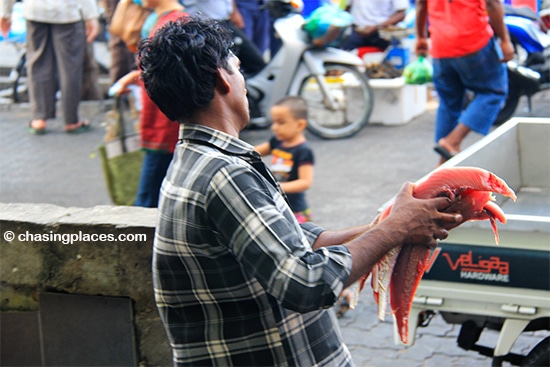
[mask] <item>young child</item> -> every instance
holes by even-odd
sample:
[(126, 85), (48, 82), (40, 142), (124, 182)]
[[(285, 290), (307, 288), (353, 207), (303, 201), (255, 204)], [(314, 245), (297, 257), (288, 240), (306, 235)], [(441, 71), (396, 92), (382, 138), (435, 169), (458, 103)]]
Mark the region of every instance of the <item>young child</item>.
[(314, 174), (314, 155), (305, 138), (304, 131), (307, 126), (307, 102), (299, 96), (288, 96), (277, 102), (270, 111), (273, 122), (272, 129), (274, 135), (269, 141), (256, 146), (255, 150), (262, 156), (271, 155), (271, 169), (275, 177), (280, 183), (283, 190), (287, 195), (291, 208), (299, 222), (303, 223), (311, 220), (310, 209), (305, 196), (305, 191), (311, 187)]
[[(262, 156), (272, 155), (271, 169), (275, 177), (280, 183), (289, 200), (291, 208), (299, 222), (303, 223), (311, 220), (310, 209), (305, 197), (305, 191), (312, 185), (314, 173), (314, 155), (305, 138), (304, 131), (307, 126), (307, 103), (303, 98), (296, 96), (288, 96), (280, 100), (272, 107), (270, 112), (273, 121), (272, 128), (274, 135), (269, 141), (256, 146), (255, 150)], [(337, 317), (343, 316), (348, 310), (352, 292), (348, 289), (343, 289), (336, 306)]]

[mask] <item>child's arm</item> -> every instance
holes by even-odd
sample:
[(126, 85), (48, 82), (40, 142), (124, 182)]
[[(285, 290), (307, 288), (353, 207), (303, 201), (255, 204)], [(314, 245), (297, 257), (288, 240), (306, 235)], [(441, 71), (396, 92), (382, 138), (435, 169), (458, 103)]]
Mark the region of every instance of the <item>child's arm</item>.
[(265, 142), (255, 146), (254, 149), (255, 150), (263, 157), (264, 156), (266, 156), (270, 154), (271, 147), (269, 142)]
[(291, 181), (284, 182), (280, 183), (281, 187), (285, 193), (296, 193), (303, 192), (310, 188), (313, 182), (314, 173), (314, 169), (313, 164), (302, 164), (298, 169), (298, 179)]

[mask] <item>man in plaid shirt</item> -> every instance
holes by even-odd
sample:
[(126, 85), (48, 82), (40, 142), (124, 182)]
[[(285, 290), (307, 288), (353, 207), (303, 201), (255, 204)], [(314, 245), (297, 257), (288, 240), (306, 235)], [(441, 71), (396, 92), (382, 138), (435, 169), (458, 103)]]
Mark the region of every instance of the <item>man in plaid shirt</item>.
[(144, 84), (150, 96), (168, 118), (181, 123), (180, 141), (162, 187), (153, 259), (153, 273), (156, 302), (172, 348), (174, 366), (353, 366), (349, 350), (343, 342), (332, 306), (343, 288), (358, 280), (390, 249), (405, 242), (426, 246), (436, 246), (436, 238), (445, 238), (449, 233), (439, 225), (459, 223), (460, 215), (440, 213), (449, 203), (448, 199), (418, 200), (412, 197), (413, 184), (406, 184), (398, 195), (391, 215), (372, 229), (370, 225), (338, 231), (327, 231), (310, 223), (299, 225), (287, 203), (284, 195), (252, 146), (237, 137), (249, 119), (244, 77), (239, 71), (239, 60), (231, 51), (231, 38), (228, 32), (216, 22), (193, 16), (184, 21), (167, 24), (141, 46), (138, 58)]

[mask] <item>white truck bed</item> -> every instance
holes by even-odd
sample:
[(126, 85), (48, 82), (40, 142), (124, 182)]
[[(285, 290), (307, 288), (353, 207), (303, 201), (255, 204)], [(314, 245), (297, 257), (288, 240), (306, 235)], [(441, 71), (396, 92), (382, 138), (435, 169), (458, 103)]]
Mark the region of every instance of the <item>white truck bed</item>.
[(516, 192), (518, 200), (514, 202), (497, 194), (497, 202), (502, 208), (508, 219), (506, 224), (498, 223), (501, 244), (496, 245), (489, 221), (468, 222), (451, 231), (449, 237), (439, 245), (433, 256), (434, 261), (425, 274), (416, 293), (409, 322), (410, 345), (414, 344), (417, 324), (423, 321), (430, 312), (439, 312), (447, 322), (463, 324), (467, 321), (482, 329), (491, 322), (501, 329), (497, 345), (485, 352), (495, 357), (507, 355), (519, 335), (527, 328), (536, 330), (549, 328), (550, 318), (550, 119), (534, 118), (514, 118), (447, 162), (445, 166), (474, 166), (487, 169), (505, 180)]

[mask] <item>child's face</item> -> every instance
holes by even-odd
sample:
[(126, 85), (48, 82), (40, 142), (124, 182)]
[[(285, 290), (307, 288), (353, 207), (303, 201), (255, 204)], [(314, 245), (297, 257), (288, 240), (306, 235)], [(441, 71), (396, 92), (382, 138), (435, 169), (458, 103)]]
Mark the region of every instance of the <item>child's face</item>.
[(271, 128), (276, 138), (281, 141), (288, 141), (293, 139), (297, 136), (303, 133), (306, 124), (304, 120), (294, 118), (291, 112), (289, 107), (283, 106), (273, 106), (271, 110), (271, 115), (273, 123)]

